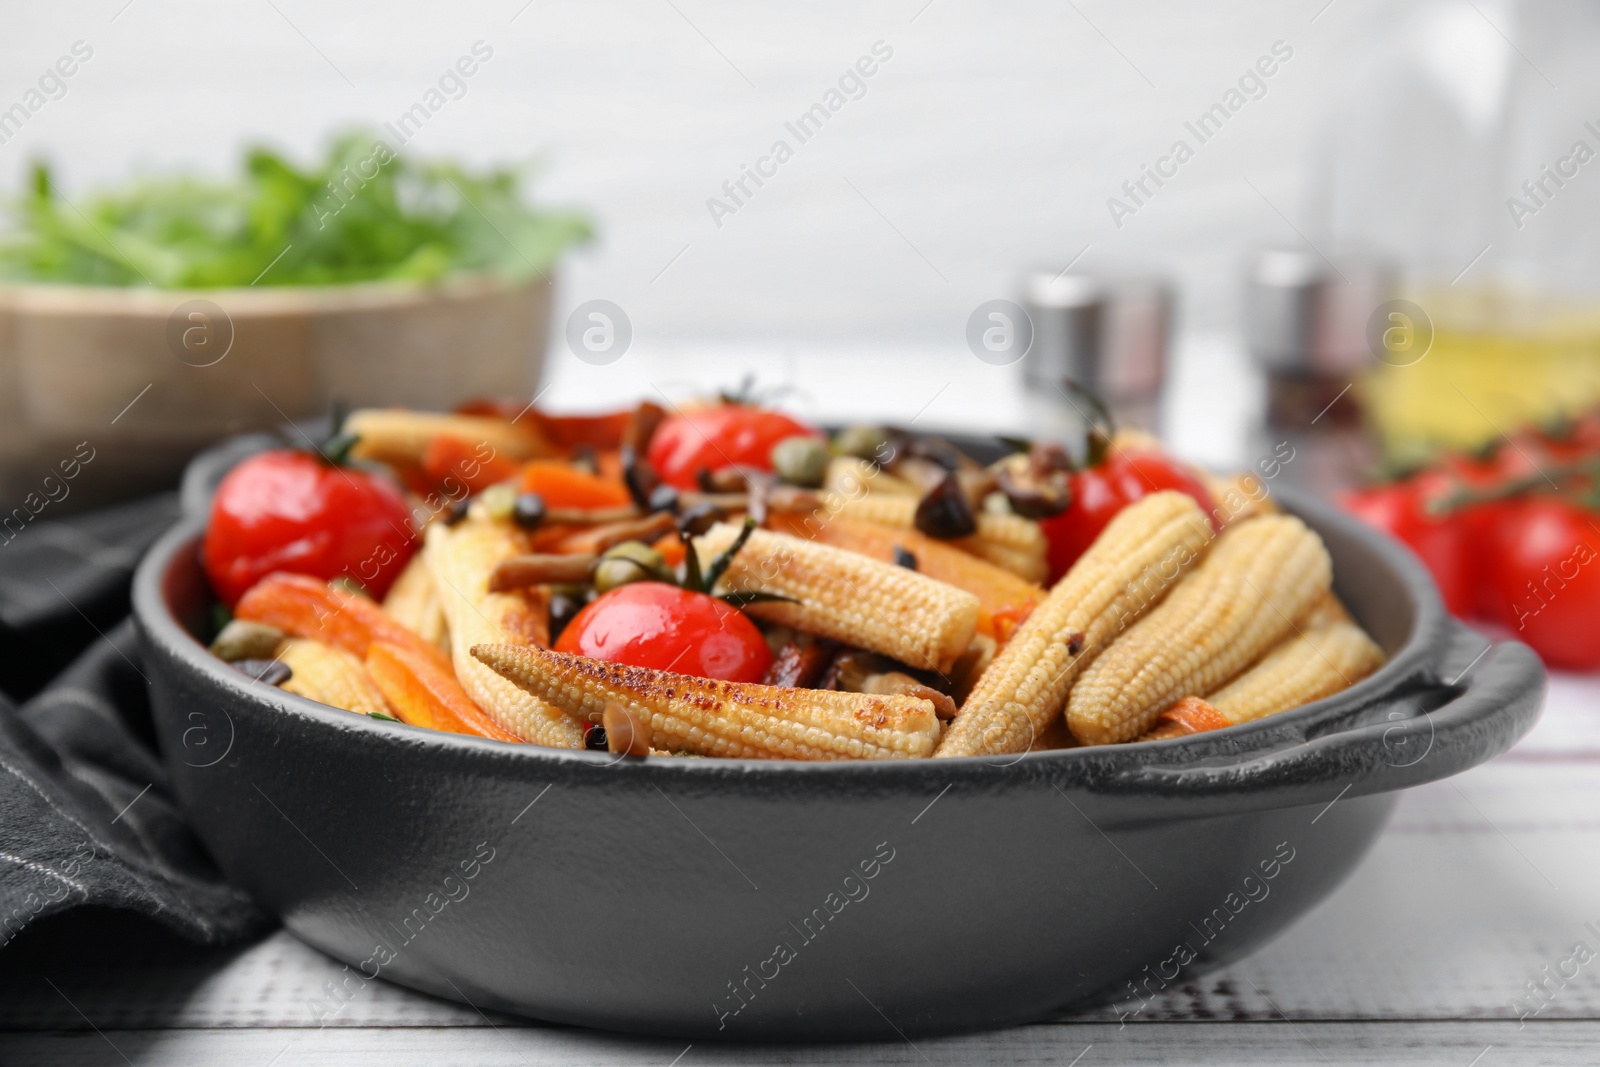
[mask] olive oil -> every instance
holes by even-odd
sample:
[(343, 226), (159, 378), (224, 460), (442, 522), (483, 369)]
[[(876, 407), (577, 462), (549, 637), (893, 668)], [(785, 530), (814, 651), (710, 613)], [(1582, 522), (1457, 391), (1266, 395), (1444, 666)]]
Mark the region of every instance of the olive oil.
[(1526, 425), (1555, 425), (1600, 403), (1600, 310), (1575, 308), (1550, 299), (1498, 291), (1420, 294), (1415, 301), (1431, 318), (1432, 344), (1422, 356), (1391, 350), (1363, 377), (1364, 402), (1388, 462), (1396, 467), (1422, 461), (1446, 448), (1474, 451)]

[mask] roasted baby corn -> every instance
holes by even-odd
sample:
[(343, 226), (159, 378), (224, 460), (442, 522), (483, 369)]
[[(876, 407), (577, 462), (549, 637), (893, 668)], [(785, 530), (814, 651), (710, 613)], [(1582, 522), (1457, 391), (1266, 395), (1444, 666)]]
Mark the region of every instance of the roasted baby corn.
[(654, 749), (741, 758), (781, 758), (811, 760), (903, 758), (929, 756), (939, 736), (939, 724), (930, 702), (910, 697), (785, 688), (695, 678), (529, 647), (486, 644), (473, 647), (474, 656), (537, 700), (556, 706), (574, 719), (602, 719), (608, 701), (620, 705), (649, 730), (648, 744)]
[(881, 493), (915, 498), (921, 495), (917, 487), (909, 481), (883, 471), (869, 461), (851, 456), (838, 456), (829, 461), (823, 489), (841, 500), (857, 498), (869, 493)]
[(281, 685), (282, 689), (324, 704), (362, 714), (389, 714), (389, 709), (381, 691), (368, 674), (361, 660), (348, 651), (306, 638), (288, 638), (278, 649), (278, 659), (291, 669), (293, 675)]
[(1231, 724), (1244, 723), (1299, 706), (1339, 692), (1375, 671), (1384, 661), (1383, 653), (1363, 630), (1353, 622), (1336, 620), (1305, 628), (1283, 640), (1247, 672), (1205, 699)]
[(1204, 562), (1159, 605), (1118, 639), (1077, 679), (1067, 704), (1067, 723), (1076, 738), (1087, 745), (1131, 740), (1146, 732), (1161, 711), (1183, 696), (1208, 693), (1244, 669), (1291, 631), (1293, 623), (1330, 587), (1331, 561), (1319, 537), (1296, 518), (1275, 514), (1230, 526), (1220, 535)]
[(426, 641), (442, 648), (448, 648), (444, 612), (431, 575), (422, 556), (414, 556), (391, 587), (382, 604), (385, 614), (411, 629)]
[[(721, 584), (731, 592), (777, 594), (795, 600), (751, 603), (745, 609), (747, 613), (888, 656), (915, 667), (947, 672), (971, 642), (980, 610), (977, 596), (907, 569), (838, 548), (764, 530), (755, 530), (730, 564)], [(707, 562), (730, 547), (740, 532), (736, 527), (721, 522), (695, 541), (698, 558)]]
[(1221, 523), (1227, 524), (1278, 512), (1278, 507), (1272, 499), (1266, 482), (1252, 471), (1225, 477), (1214, 475), (1202, 470), (1199, 474), (1215, 504), (1214, 512)]
[(895, 562), (897, 548), (912, 554), (916, 571), (976, 595), (980, 603), (978, 629), (994, 636), (994, 614), (1007, 611), (1018, 614), (1044, 596), (1038, 585), (1024, 581), (1012, 572), (911, 529), (895, 529), (875, 524), (819, 514), (803, 519), (797, 516), (771, 516), (772, 529), (803, 539), (814, 540), (889, 563)]
[(342, 430), (359, 437), (352, 453), (359, 457), (389, 463), (414, 464), (420, 461), (429, 443), (438, 436), (453, 437), (476, 445), (481, 443), (493, 450), (487, 454), (517, 461), (555, 453), (530, 419), (516, 424), (496, 417), (445, 414), (399, 409), (372, 409), (354, 410), (347, 416)]
[(1117, 635), (1161, 598), (1198, 559), (1213, 535), (1202, 511), (1190, 497), (1172, 490), (1146, 496), (1120, 512), (1021, 626), (974, 686), (935, 755), (942, 757), (1025, 752), (1060, 714), (1073, 680)]
[[(1014, 515), (979, 511), (976, 516), (977, 534), (948, 542), (1010, 571), (1031, 582), (1042, 581), (1047, 573), (1047, 541), (1037, 522)], [(832, 496), (827, 499), (827, 512), (848, 519), (902, 529), (914, 529), (918, 498), (898, 494), (873, 493), (860, 497)]]
[(505, 680), (470, 654), (475, 644), (544, 644), (548, 642), (547, 607), (538, 589), (522, 593), (489, 593), (488, 580), (498, 563), (522, 550), (515, 533), (505, 524), (470, 519), (451, 528), (437, 523), (428, 528), (424, 552), (446, 615), (451, 644), (451, 656), (458, 679), (472, 700), (507, 730), (529, 742), (553, 747), (582, 748), (585, 724)]

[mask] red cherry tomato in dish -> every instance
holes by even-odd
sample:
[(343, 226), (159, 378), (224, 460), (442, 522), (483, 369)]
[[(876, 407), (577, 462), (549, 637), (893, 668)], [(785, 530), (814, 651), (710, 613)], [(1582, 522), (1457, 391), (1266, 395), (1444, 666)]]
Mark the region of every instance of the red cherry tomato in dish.
[(556, 651), (698, 677), (744, 682), (760, 682), (773, 658), (763, 635), (739, 609), (713, 597), (658, 582), (636, 582), (612, 589), (585, 606), (564, 629), (554, 647)]
[(650, 464), (666, 483), (681, 489), (695, 489), (700, 469), (715, 471), (730, 466), (746, 466), (762, 470), (772, 470), (770, 454), (774, 445), (791, 436), (818, 436), (818, 431), (778, 411), (741, 405), (727, 404), (674, 415), (663, 420), (652, 435), (646, 456)]
[(1158, 451), (1112, 452), (1100, 464), (1073, 473), (1070, 480), (1072, 499), (1066, 511), (1040, 521), (1047, 540), (1051, 583), (1057, 580), (1082, 555), (1116, 514), (1129, 504), (1149, 494), (1170, 488), (1191, 496), (1209, 517), (1215, 505), (1203, 483), (1182, 463)]
[(1497, 564), (1493, 576), (1484, 576), (1496, 591), (1499, 604), (1498, 616), (1524, 641), (1534, 648), (1549, 666), (1579, 670), (1600, 669), (1600, 523), (1600, 514), (1553, 497), (1532, 497), (1515, 502), (1504, 511), (1496, 527), (1493, 548)]
[(1440, 517), (1427, 511), (1426, 502), (1449, 490), (1452, 480), (1437, 471), (1430, 471), (1401, 482), (1365, 488), (1344, 494), (1340, 499), (1346, 510), (1371, 525), (1387, 532), (1411, 548), (1433, 576), (1448, 610), (1458, 617), (1468, 617), (1474, 606), (1475, 598), (1471, 548), (1467, 527), (1461, 520), (1459, 512)]
[(326, 579), (344, 576), (359, 583), (376, 598), (381, 598), (415, 551), (410, 513), (399, 490), (388, 480), (363, 470), (335, 466), (314, 455), (296, 450), (275, 450), (248, 457), (225, 476), (216, 491), (202, 549), (203, 566), (215, 592), (230, 607), (261, 578), (277, 570)]

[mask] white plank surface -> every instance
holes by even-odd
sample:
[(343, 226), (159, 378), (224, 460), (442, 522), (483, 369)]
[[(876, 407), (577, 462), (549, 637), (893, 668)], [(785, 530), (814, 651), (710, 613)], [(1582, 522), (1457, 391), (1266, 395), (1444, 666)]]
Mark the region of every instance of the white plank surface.
[(123, 1063), (255, 1067), (294, 1067), (335, 1062), (342, 1067), (390, 1067), (464, 1065), (476, 1067), (699, 1067), (703, 1065), (947, 1065), (988, 1063), (1033, 1067), (1100, 1067), (1104, 1065), (1274, 1065), (1410, 1064), (1431, 1067), (1500, 1067), (1505, 1064), (1592, 1065), (1600, 1037), (1600, 1022), (1531, 1024), (1521, 1031), (1507, 1023), (1277, 1023), (1154, 1023), (1119, 1028), (1115, 1023), (1028, 1026), (987, 1034), (851, 1045), (721, 1045), (637, 1040), (587, 1032), (518, 1027), (468, 1030), (323, 1030), (88, 1031), (71, 1035), (28, 1035), (0, 1039), (7, 1067), (120, 1067)]

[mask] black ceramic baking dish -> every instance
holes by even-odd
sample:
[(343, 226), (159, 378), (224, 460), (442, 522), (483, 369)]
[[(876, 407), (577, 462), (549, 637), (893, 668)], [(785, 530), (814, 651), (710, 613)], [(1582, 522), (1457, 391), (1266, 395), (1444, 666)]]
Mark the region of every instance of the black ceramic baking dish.
[(1542, 699), (1543, 670), (1525, 645), (1489, 642), (1447, 617), (1424, 570), (1404, 549), (1323, 504), (1284, 497), (1329, 545), (1339, 594), (1392, 658), (1380, 672), (1339, 695), (1263, 721), (1175, 741), (955, 760), (828, 764), (613, 756), (496, 743), (352, 715), (255, 683), (210, 656), (197, 638), (212, 602), (196, 557), (201, 520), (192, 517), (152, 549), (135, 578), (134, 601), (158, 733), (177, 795), (222, 870), (309, 943), (350, 965), (340, 988), (306, 989), (308, 1022), (334, 1021), (366, 981), (381, 978), (475, 1005), (571, 1024), (695, 1039), (873, 1039), (1024, 1023), (1097, 999), (1137, 1004), (1157, 990), (1259, 947), (1334, 889), (1374, 841), (1402, 788), (1451, 776), (1501, 753), (1533, 725)]

